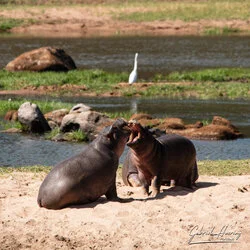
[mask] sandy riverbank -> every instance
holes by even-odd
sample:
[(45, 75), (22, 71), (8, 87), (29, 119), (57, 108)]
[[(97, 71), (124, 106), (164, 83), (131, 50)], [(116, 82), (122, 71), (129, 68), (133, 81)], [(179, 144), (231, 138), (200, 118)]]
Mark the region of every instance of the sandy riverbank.
[[(200, 176), (198, 183), (199, 188), (193, 192), (188, 192), (184, 190), (172, 190), (164, 187), (158, 199), (141, 199), (140, 190), (124, 186), (118, 177), (117, 183), (119, 196), (125, 198), (135, 198), (127, 203), (107, 202), (105, 198), (101, 198), (97, 202), (81, 206), (56, 211), (39, 208), (36, 202), (37, 192), (45, 174), (22, 173), (18, 172), (0, 176), (0, 249), (138, 249), (244, 249), (250, 249), (250, 226), (249, 222), (250, 216), (250, 185), (250, 176), (221, 177), (207, 176)], [(194, 243), (199, 241), (209, 241), (209, 243), (188, 245), (189, 242)], [(229, 238), (236, 243), (225, 243)], [(210, 243), (220, 240), (224, 243)], [(195, 234), (203, 232), (201, 237)], [(211, 234), (218, 234), (216, 237)]]

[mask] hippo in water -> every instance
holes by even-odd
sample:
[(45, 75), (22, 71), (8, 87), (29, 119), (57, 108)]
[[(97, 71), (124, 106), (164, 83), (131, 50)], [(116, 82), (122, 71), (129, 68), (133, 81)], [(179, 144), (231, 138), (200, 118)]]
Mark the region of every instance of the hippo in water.
[(118, 200), (116, 189), (116, 173), (118, 166), (119, 158), (123, 151), (130, 134), (130, 130), (126, 122), (122, 119), (118, 119), (113, 125), (105, 128), (92, 143), (87, 146), (83, 152), (64, 161), (63, 161), (52, 168), (51, 172), (47, 175), (40, 187), (37, 201), (40, 207), (44, 207), (48, 209), (60, 209), (73, 204), (83, 204), (92, 202), (98, 199), (100, 196), (105, 195), (108, 200)]
[(196, 161), (196, 151), (192, 142), (184, 137), (176, 135), (164, 135), (156, 138), (145, 128), (135, 121), (130, 121), (128, 124), (131, 130), (131, 134), (127, 144), (130, 148), (124, 162), (122, 173), (122, 177), (125, 185), (136, 186), (142, 186), (144, 193), (149, 195), (149, 187), (152, 183), (152, 192), (151, 196), (155, 197), (159, 193), (161, 185), (168, 184), (171, 180), (175, 180), (175, 185), (192, 188), (198, 178), (198, 171)]

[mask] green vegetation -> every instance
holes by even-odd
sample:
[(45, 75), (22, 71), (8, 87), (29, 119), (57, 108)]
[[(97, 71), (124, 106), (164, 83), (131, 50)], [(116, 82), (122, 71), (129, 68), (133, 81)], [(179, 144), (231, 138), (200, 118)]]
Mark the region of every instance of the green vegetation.
[(233, 28), (225, 26), (226, 27), (221, 28), (215, 27), (209, 28), (205, 28), (203, 32), (204, 35), (228, 35), (237, 34), (242, 32), (241, 30), (237, 28)]
[(68, 140), (73, 141), (81, 142), (82, 141), (87, 141), (88, 139), (86, 135), (82, 130), (78, 129), (78, 130), (67, 133), (66, 135), (68, 138)]
[(14, 172), (24, 172), (41, 173), (48, 173), (51, 169), (51, 167), (46, 166), (42, 166), (37, 165), (33, 166), (17, 167), (0, 167), (0, 176), (6, 174), (10, 174)]
[[(250, 68), (220, 68), (218, 69), (211, 69), (189, 72), (174, 72), (168, 75), (157, 74), (152, 80), (155, 84), (142, 88), (139, 84), (119, 86), (118, 83), (127, 81), (128, 73), (110, 73), (99, 70), (76, 70), (67, 72), (44, 72), (40, 73), (36, 72), (8, 72), (4, 70), (0, 70), (0, 90), (16, 90), (29, 88), (40, 91), (39, 87), (48, 89), (52, 95), (72, 95), (75, 93), (85, 95), (91, 94), (102, 95), (109, 93), (128, 97), (135, 96), (142, 96), (146, 97), (159, 96), (164, 96), (172, 98), (192, 98), (209, 99), (226, 98), (233, 99), (250, 97)], [(18, 108), (20, 103), (15, 101), (8, 102), (0, 100), (0, 112)], [(37, 103), (44, 112), (51, 111), (52, 106), (54, 110), (62, 107), (63, 105), (59, 103), (42, 102), (40, 106), (39, 102)], [(68, 108), (69, 104), (63, 107)]]
[[(42, 112), (42, 113), (46, 113), (55, 110), (65, 108), (70, 109), (72, 108), (74, 104), (70, 103), (62, 102), (50, 101), (44, 100), (46, 101), (39, 100), (35, 100), (37, 101), (33, 101), (36, 105), (37, 104)], [(19, 98), (15, 100), (0, 100), (0, 116), (1, 116), (5, 115), (7, 111), (12, 110), (17, 110), (23, 102), (32, 101), (27, 99), (25, 98)]]
[(81, 130), (77, 130), (65, 133), (61, 133), (59, 128), (56, 128), (50, 131), (45, 134), (45, 139), (49, 140), (53, 140), (53, 139), (61, 134), (64, 140), (69, 141), (80, 142), (84, 142), (88, 141), (87, 135)]
[(202, 161), (198, 162), (198, 167), (200, 176), (201, 175), (209, 175), (224, 176), (245, 175), (249, 175), (250, 173), (250, 159), (245, 159), (247, 160), (222, 160), (210, 161), (212, 160)]
[(0, 89), (8, 90), (13, 89), (20, 89), (30, 87), (38, 88), (40, 86), (54, 86), (58, 87), (67, 84), (72, 84), (76, 85), (83, 86), (90, 92), (102, 93), (105, 91), (110, 90), (110, 87), (119, 82), (127, 81), (128, 77), (128, 73), (108, 73), (102, 70), (75, 70), (67, 72), (29, 72), (9, 72), (1, 69), (0, 73), (0, 77), (1, 81), (0, 85)]
[(7, 32), (13, 28), (19, 26), (23, 26), (32, 24), (37, 23), (39, 22), (32, 19), (23, 19), (9, 18), (5, 18), (0, 16), (0, 32)]
[(11, 128), (15, 128), (20, 130), (24, 129), (23, 128), (20, 122), (16, 121), (1, 121), (0, 119), (0, 128), (1, 126), (2, 130), (6, 130)]
[(163, 81), (165, 80), (175, 82), (184, 81), (205, 82), (233, 82), (231, 81), (240, 82), (250, 82), (250, 69), (248, 68), (220, 68), (216, 69), (208, 69), (196, 71), (184, 72), (174, 72), (166, 76), (158, 75), (155, 77), (155, 81)]
[(7, 18), (0, 17), (0, 32), (6, 32), (8, 31), (14, 27), (22, 25), (24, 21), (19, 19)]
[[(54, 110), (61, 109), (65, 108), (70, 110), (75, 104), (76, 103), (60, 102), (50, 101), (46, 100), (44, 101), (38, 100), (32, 101), (25, 98), (20, 98), (17, 100), (10, 100), (12, 101), (6, 100), (0, 100), (0, 116), (4, 116), (8, 110), (17, 110), (23, 102), (30, 101), (38, 105), (42, 112), (42, 113), (46, 113)], [(111, 118), (124, 117), (122, 118), (128, 119), (132, 116), (132, 112), (130, 111), (126, 111), (128, 112), (116, 112), (110, 113), (112, 112), (106, 112), (105, 114)], [(20, 128), (18, 122), (4, 122), (3, 127), (4, 128), (6, 129), (12, 127)], [(59, 131), (53, 130), (49, 133), (48, 138), (52, 138), (53, 137), (59, 133)]]
[(109, 112), (105, 112), (106, 115), (111, 118), (114, 119), (121, 117), (127, 120), (129, 120), (132, 115), (133, 115), (132, 111), (129, 111), (125, 112), (112, 112), (114, 113)]
[[(145, 1), (141, 1), (133, 5), (138, 8), (138, 7), (145, 6), (143, 10), (140, 9), (128, 12), (122, 11), (115, 15), (117, 19), (126, 21), (147, 22), (159, 20), (181, 20), (187, 22), (203, 20), (231, 20), (235, 19), (240, 20), (245, 20), (249, 19), (250, 13), (249, 14), (250, 2), (246, 0), (217, 1), (213, 0), (211, 1), (147, 1), (146, 7), (145, 5)], [(130, 0), (126, 7), (130, 7), (133, 3)]]
[[(250, 159), (247, 159), (243, 160), (219, 160), (213, 161), (209, 160), (205, 161), (199, 161), (198, 164), (199, 174), (202, 175), (228, 176), (241, 175), (249, 175), (250, 173)], [(9, 174), (13, 172), (32, 172), (36, 173), (43, 172), (48, 173), (51, 169), (51, 167), (41, 166), (28, 166), (26, 167), (0, 167), (0, 175), (7, 174)], [(118, 173), (119, 177), (121, 173), (121, 169), (122, 165), (119, 165)]]
[(173, 98), (188, 98), (211, 99), (217, 99), (222, 97), (230, 99), (245, 98), (249, 98), (250, 94), (249, 93), (250, 88), (250, 84), (239, 83), (235, 82), (229, 83), (212, 83), (205, 82), (201, 83), (194, 84), (196, 83), (184, 84), (166, 84), (158, 86), (159, 85), (152, 86), (143, 92), (136, 92), (143, 96), (157, 96), (161, 95)]
[(57, 8), (68, 6), (75, 8), (79, 7), (81, 5), (87, 8), (94, 8), (97, 6), (104, 8), (106, 14), (113, 16), (113, 19), (128, 21), (144, 22), (164, 20), (181, 20), (187, 22), (205, 20), (248, 20), (250, 16), (250, 2), (247, 0), (224, 0), (196, 1), (190, 0), (184, 1), (180, 0), (174, 1), (163, 1), (157, 0), (153, 1), (145, 0), (134, 1), (130, 0), (124, 1), (114, 0), (99, 1), (97, 0), (90, 1), (82, 0), (60, 1), (61, 0), (42, 0), (38, 1), (34, 0), (2, 0), (0, 4), (0, 8), (4, 8), (8, 7), (10, 9), (23, 7), (24, 5), (27, 10), (37, 5), (42, 6), (42, 10), (57, 6)]

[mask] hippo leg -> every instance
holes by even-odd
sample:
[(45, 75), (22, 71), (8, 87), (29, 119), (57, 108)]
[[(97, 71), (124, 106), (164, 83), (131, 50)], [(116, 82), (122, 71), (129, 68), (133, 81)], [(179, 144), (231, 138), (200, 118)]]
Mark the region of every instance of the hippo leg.
[(117, 195), (116, 184), (115, 185), (115, 180), (114, 180), (111, 186), (105, 194), (106, 198), (111, 201), (119, 201), (119, 199)]
[(192, 185), (196, 187), (198, 186), (196, 185), (195, 182), (199, 177), (197, 163), (195, 160), (195, 162), (192, 173)]
[(142, 185), (138, 176), (138, 173), (131, 173), (127, 178), (127, 180), (130, 186), (134, 187), (138, 187), (142, 186)]
[(148, 196), (149, 194), (149, 185), (145, 184), (147, 185), (143, 185), (142, 188), (143, 195)]
[(191, 189), (192, 189), (192, 172), (190, 173), (186, 176), (184, 176), (178, 179), (175, 184), (177, 185), (175, 186), (180, 186), (185, 187)]
[(152, 190), (151, 197), (156, 197), (158, 193), (159, 194), (160, 192), (160, 188), (161, 184), (160, 177), (158, 176), (154, 176), (152, 180), (151, 187), (152, 185)]

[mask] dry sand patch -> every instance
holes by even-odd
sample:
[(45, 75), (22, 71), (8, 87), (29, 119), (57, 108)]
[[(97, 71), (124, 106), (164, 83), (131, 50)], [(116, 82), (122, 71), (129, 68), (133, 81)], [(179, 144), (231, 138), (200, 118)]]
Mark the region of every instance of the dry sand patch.
[[(177, 187), (174, 191), (164, 186), (158, 199), (143, 198), (139, 189), (124, 186), (121, 179), (117, 180), (118, 193), (121, 198), (134, 198), (127, 203), (107, 202), (103, 196), (96, 202), (81, 206), (77, 206), (56, 211), (39, 208), (36, 202), (38, 190), (44, 175), (29, 173), (14, 173), (0, 178), (0, 249), (128, 249), (234, 249), (250, 249), (250, 194), (250, 176), (217, 177), (213, 176), (201, 176), (198, 182), (199, 188), (192, 193)], [(217, 239), (222, 240), (226, 237), (234, 238), (236, 243), (210, 243), (189, 245), (188, 241), (195, 242), (205, 240), (211, 241), (216, 238), (211, 233), (219, 235)], [(196, 235), (203, 232), (201, 236)], [(239, 239), (235, 240), (238, 234)]]

